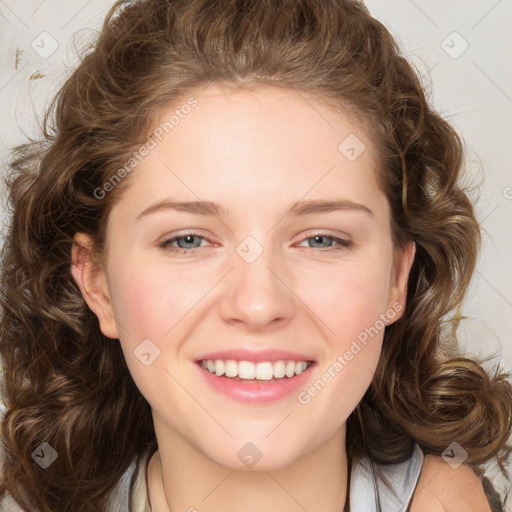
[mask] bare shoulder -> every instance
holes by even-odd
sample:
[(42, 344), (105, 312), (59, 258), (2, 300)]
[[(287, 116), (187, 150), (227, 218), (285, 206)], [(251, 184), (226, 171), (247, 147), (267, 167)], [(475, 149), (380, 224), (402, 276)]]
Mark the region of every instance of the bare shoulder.
[(463, 464), (453, 469), (441, 456), (426, 455), (423, 467), (411, 505), (411, 512), (491, 512), (489, 504), (485, 495), (482, 483), (480, 479), (469, 465)]

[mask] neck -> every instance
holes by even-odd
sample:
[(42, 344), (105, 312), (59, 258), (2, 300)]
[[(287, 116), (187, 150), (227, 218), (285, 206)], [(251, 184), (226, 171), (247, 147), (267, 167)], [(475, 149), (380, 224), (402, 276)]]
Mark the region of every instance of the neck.
[(174, 512), (178, 511), (197, 512), (233, 512), (241, 510), (245, 512), (277, 511), (300, 512), (307, 510), (321, 510), (325, 512), (342, 512), (348, 491), (347, 486), (348, 475), (344, 427), (316, 449), (304, 455), (283, 468), (268, 470), (238, 470), (218, 464), (196, 449), (179, 435), (161, 436), (155, 426), (159, 448), (152, 458), (148, 468), (148, 486), (152, 512)]

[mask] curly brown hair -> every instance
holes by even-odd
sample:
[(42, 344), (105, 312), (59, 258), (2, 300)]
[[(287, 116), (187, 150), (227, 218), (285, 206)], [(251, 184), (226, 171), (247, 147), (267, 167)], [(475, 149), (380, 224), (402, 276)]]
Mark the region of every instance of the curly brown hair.
[[(480, 244), (480, 229), (471, 203), (460, 182), (464, 148), (455, 130), (428, 104), (421, 82), (386, 28), (357, 0), (120, 0), (109, 13), (96, 43), (58, 92), (44, 119), (43, 140), (15, 147), (7, 181), (12, 218), (2, 251), (0, 349), (4, 370), (2, 389), (6, 410), (1, 426), (3, 461), (0, 490), (11, 495), (25, 510), (89, 512), (106, 509), (110, 492), (133, 460), (141, 460), (157, 448), (150, 407), (131, 378), (120, 346), (104, 336), (70, 272), (72, 240), (77, 231), (91, 235), (98, 255), (102, 254), (108, 215), (130, 178), (101, 198), (97, 193), (142, 142), (163, 108), (206, 84), (223, 83), (239, 88), (269, 84), (313, 95), (335, 107), (356, 111), (372, 134), (384, 164), (379, 180), (391, 206), (394, 247), (415, 240), (416, 255), (409, 279), (406, 308), (402, 317), (385, 330), (381, 358), (371, 385), (347, 423), (347, 447), (349, 462), (363, 455), (378, 463), (398, 462), (409, 458), (414, 441), (427, 453), (439, 454), (455, 439), (468, 453), (467, 463), (477, 466), (495, 457), (502, 466), (509, 448), (506, 443), (512, 429), (512, 389), (508, 374), (498, 370), (490, 377), (479, 363), (456, 353), (455, 336), (464, 298), (473, 273)], [(44, 471), (30, 456), (41, 442), (48, 442), (60, 456)]]

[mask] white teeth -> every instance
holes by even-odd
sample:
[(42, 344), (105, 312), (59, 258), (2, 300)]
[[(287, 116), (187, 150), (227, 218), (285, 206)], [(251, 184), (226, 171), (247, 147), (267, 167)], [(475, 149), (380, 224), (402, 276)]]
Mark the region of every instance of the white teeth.
[(247, 380), (255, 380), (269, 381), (274, 378), (279, 379), (286, 377), (291, 378), (302, 373), (307, 369), (308, 365), (307, 361), (286, 361), (282, 360), (274, 362), (264, 362), (254, 363), (249, 361), (221, 360), (202, 360), (201, 367), (206, 370), (219, 376), (224, 376), (232, 378), (236, 377)]
[(286, 376), (290, 378), (294, 376), (295, 372), (295, 362), (293, 361), (289, 361), (286, 366)]
[(286, 374), (286, 366), (284, 362), (285, 361), (277, 361), (273, 366), (273, 377), (276, 378), (283, 378)]
[(273, 377), (273, 364), (269, 362), (261, 362), (256, 364), (256, 368), (255, 375), (256, 379), (261, 380), (271, 380)]
[(255, 364), (251, 362), (245, 361), (240, 361), (238, 364), (238, 376), (242, 379), (255, 379)]
[(302, 373), (307, 367), (307, 363), (305, 362), (297, 362), (295, 366), (295, 373), (298, 374)]
[(216, 360), (215, 363), (215, 372), (217, 376), (222, 376), (225, 372), (225, 366), (224, 361), (220, 360)]
[(236, 361), (232, 360), (227, 360), (225, 363), (225, 373), (226, 377), (236, 377), (238, 374), (238, 364)]

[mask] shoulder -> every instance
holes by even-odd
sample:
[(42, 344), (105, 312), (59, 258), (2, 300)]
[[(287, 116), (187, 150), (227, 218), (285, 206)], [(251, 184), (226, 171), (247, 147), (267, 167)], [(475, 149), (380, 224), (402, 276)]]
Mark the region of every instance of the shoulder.
[(492, 512), (487, 500), (481, 480), (469, 465), (465, 464), (452, 468), (441, 456), (426, 455), (418, 483), (411, 504), (410, 512)]

